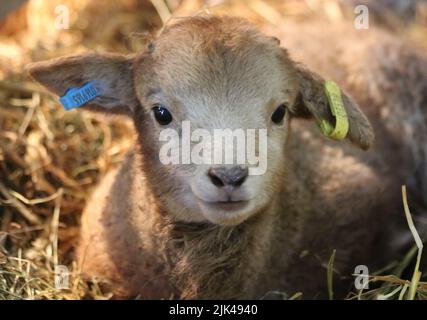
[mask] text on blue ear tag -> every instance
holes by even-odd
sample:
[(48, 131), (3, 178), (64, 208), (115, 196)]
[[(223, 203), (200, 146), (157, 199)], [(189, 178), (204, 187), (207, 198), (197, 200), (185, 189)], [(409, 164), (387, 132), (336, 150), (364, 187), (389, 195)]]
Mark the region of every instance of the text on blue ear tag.
[(60, 97), (60, 101), (63, 106), (67, 110), (80, 107), (85, 104), (99, 96), (100, 92), (99, 88), (95, 87), (96, 81), (91, 81), (78, 88), (72, 88), (68, 90), (64, 96)]

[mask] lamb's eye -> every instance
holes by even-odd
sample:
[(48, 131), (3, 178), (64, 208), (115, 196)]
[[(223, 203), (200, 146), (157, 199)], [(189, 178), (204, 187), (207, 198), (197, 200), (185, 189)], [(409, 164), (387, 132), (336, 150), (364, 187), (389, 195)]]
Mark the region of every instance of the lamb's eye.
[(172, 122), (172, 116), (171, 114), (164, 106), (160, 104), (156, 104), (152, 109), (153, 110), (156, 121), (161, 125), (166, 125)]
[(274, 112), (271, 117), (272, 121), (276, 124), (280, 124), (285, 116), (286, 114), (286, 106), (285, 104), (281, 104)]

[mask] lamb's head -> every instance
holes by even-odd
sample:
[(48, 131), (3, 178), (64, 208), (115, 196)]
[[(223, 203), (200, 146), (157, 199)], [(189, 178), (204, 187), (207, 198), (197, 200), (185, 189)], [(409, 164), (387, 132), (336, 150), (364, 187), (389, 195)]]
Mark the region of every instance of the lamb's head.
[[(180, 19), (164, 28), (143, 53), (131, 56), (91, 53), (39, 63), (30, 67), (30, 74), (49, 89), (62, 97), (68, 89), (93, 81), (98, 83), (99, 96), (87, 103), (85, 107), (109, 112), (131, 114), (138, 133), (138, 151), (142, 158), (144, 176), (153, 192), (165, 210), (175, 219), (195, 222), (206, 221), (222, 225), (234, 225), (240, 223), (269, 205), (285, 180), (283, 174), (286, 155), (285, 147), (291, 118), (301, 116), (333, 120), (323, 88), (323, 79), (291, 61), (284, 49), (280, 47), (277, 39), (263, 35), (242, 19), (209, 16)], [(350, 125), (348, 136), (351, 141), (363, 148), (368, 148), (374, 137), (368, 121), (351, 99), (344, 94), (343, 98)]]

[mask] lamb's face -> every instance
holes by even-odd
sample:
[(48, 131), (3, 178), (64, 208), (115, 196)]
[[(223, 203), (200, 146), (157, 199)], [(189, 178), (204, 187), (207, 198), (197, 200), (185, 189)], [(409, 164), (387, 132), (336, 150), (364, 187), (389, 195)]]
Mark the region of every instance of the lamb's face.
[[(218, 38), (210, 33), (204, 35), (193, 28), (184, 35), (180, 32), (169, 31), (166, 40), (161, 37), (155, 42), (153, 51), (138, 61), (135, 72), (138, 96), (144, 109), (144, 116), (137, 120), (145, 157), (150, 157), (150, 173), (155, 181), (160, 178), (158, 194), (171, 212), (180, 219), (188, 221), (208, 221), (223, 225), (238, 224), (266, 206), (277, 192), (276, 184), (281, 180), (285, 158), (284, 151), (290, 120), (288, 109), (293, 105), (296, 94), (295, 76), (291, 64), (286, 64), (286, 55), (275, 40), (257, 33), (248, 36), (242, 32)], [(226, 135), (233, 143), (226, 143), (219, 133)], [(227, 163), (225, 159), (227, 151), (231, 157)], [(257, 152), (252, 153), (251, 144)]]

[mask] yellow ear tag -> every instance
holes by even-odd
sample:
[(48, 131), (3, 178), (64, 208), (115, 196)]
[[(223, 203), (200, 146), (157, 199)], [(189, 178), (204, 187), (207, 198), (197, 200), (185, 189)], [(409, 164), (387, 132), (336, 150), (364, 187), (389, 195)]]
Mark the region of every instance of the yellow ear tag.
[(321, 119), (319, 123), (320, 128), (323, 134), (328, 137), (337, 140), (341, 140), (345, 138), (348, 132), (349, 128), (348, 116), (347, 115), (342, 98), (341, 91), (339, 87), (335, 82), (331, 81), (325, 81), (324, 87), (325, 91), (331, 110), (332, 114), (335, 118), (335, 128), (327, 120)]

